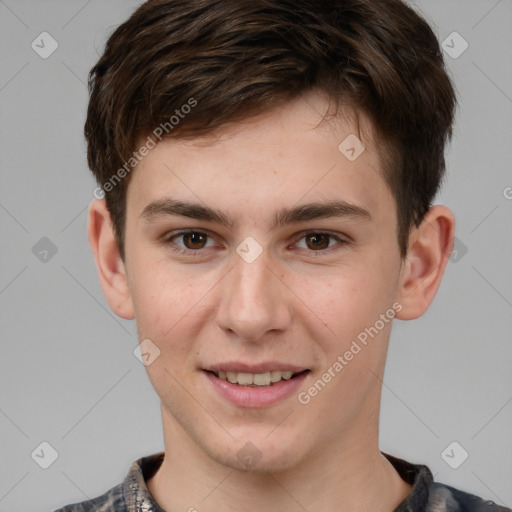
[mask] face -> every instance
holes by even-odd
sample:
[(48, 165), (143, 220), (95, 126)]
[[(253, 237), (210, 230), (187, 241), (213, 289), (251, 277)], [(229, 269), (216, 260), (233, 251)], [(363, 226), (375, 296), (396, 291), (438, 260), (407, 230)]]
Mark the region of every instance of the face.
[(267, 114), (223, 129), (211, 137), (193, 141), (165, 140), (152, 149), (135, 170), (127, 192), (126, 272), (140, 340), (149, 340), (158, 357), (146, 367), (153, 386), (161, 399), (165, 431), (184, 434), (205, 457), (234, 468), (277, 471), (289, 469), (346, 445), (364, 445), (371, 435), (376, 438), (381, 383), (392, 319), (401, 306), (395, 301), (401, 267), (397, 235), (396, 203), (380, 172), (380, 161), (366, 118), (360, 118), (365, 148), (358, 158), (357, 127), (346, 117), (330, 123), (319, 124), (328, 104), (320, 95), (311, 94)]

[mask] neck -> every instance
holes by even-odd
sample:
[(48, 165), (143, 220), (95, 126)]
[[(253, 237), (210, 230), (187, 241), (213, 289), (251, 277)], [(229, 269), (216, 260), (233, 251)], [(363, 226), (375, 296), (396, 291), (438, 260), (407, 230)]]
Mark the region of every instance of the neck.
[(150, 493), (164, 510), (179, 510), (207, 512), (220, 510), (227, 512), (243, 510), (276, 510), (319, 512), (372, 510), (386, 512), (392, 512), (409, 494), (411, 486), (402, 480), (392, 465), (380, 452), (378, 446), (378, 427), (348, 434), (342, 438), (351, 442), (328, 440), (306, 459), (292, 469), (276, 473), (235, 470), (215, 461), (191, 440), (187, 434), (168, 412), (163, 407), (162, 412), (164, 427), (165, 457), (161, 467), (147, 483)]

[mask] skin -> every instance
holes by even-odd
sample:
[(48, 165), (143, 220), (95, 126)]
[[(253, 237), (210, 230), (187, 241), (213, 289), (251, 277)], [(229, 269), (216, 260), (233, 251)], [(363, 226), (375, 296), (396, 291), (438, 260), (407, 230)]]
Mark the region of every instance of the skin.
[[(296, 393), (272, 406), (257, 408), (235, 406), (219, 395), (206, 377), (202, 368), (225, 361), (253, 363), (275, 361), (310, 369), (299, 391), (307, 391), (350, 347), (354, 339), (396, 303), (401, 307), (395, 318), (411, 320), (425, 313), (438, 290), (453, 244), (455, 220), (449, 208), (433, 205), (420, 226), (411, 230), (407, 258), (401, 261), (397, 238), (396, 203), (379, 170), (381, 163), (369, 121), (360, 114), (360, 133), (350, 117), (342, 115), (330, 122), (320, 122), (329, 102), (314, 91), (279, 108), (237, 124), (226, 125), (212, 135), (194, 140), (166, 139), (149, 152), (133, 172), (127, 194), (126, 257), (122, 262), (104, 201), (96, 200), (90, 206), (89, 235), (104, 292), (112, 310), (122, 318), (136, 319), (140, 341), (149, 338), (161, 353), (146, 369), (161, 402), (166, 457), (161, 467), (146, 484), (157, 502), (166, 510), (235, 511), (245, 510), (330, 511), (393, 511), (412, 490), (379, 451), (378, 436), (381, 388), (392, 321), (388, 322), (306, 406), (298, 401)], [(275, 211), (309, 203), (342, 200), (368, 210), (372, 219), (349, 216), (314, 219), (272, 227)], [(167, 197), (217, 209), (237, 220), (237, 226), (167, 214), (141, 215), (149, 204)], [(360, 134), (366, 149), (354, 162), (349, 161), (337, 147), (351, 133)], [(246, 263), (235, 250), (250, 235), (264, 250), (253, 263)], [(249, 469), (236, 455), (250, 441), (261, 458)], [(174, 236), (181, 229), (194, 229), (210, 236), (193, 238)], [(306, 237), (304, 231), (329, 232), (333, 237)]]

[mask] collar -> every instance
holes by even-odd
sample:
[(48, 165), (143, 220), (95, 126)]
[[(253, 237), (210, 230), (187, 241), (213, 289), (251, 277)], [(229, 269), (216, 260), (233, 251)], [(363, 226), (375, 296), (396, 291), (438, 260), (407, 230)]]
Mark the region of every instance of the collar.
[[(122, 484), (122, 491), (128, 510), (148, 512), (166, 512), (154, 500), (147, 487), (146, 481), (153, 476), (161, 465), (164, 459), (165, 452), (159, 452), (136, 460), (132, 465)], [(388, 454), (381, 452), (394, 467), (404, 481), (413, 486), (407, 498), (393, 512), (425, 512), (428, 500), (429, 488), (433, 481), (432, 473), (427, 466), (413, 464)]]

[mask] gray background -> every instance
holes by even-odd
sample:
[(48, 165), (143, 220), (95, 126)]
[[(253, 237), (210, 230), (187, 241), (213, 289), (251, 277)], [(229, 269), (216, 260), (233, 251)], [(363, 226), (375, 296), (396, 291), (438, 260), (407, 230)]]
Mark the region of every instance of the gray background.
[[(109, 34), (140, 2), (133, 0), (0, 0), (0, 221), (2, 237), (0, 256), (0, 303), (2, 356), (0, 360), (0, 511), (44, 511), (99, 495), (122, 480), (134, 459), (163, 450), (159, 403), (141, 363), (132, 355), (137, 343), (135, 326), (112, 315), (101, 292), (86, 235), (87, 210), (95, 184), (87, 168), (82, 132), (88, 96), (85, 79)], [(512, 0), (426, 0), (414, 3), (434, 26), (441, 42), (456, 30), (470, 46), (459, 58), (445, 57), (458, 89), (460, 104), (454, 141), (448, 151), (448, 176), (438, 202), (446, 204), (456, 213), (459, 250), (450, 263), (436, 300), (425, 316), (413, 322), (395, 322), (383, 390), (381, 450), (430, 466), (437, 480), (512, 506), (512, 340), (512, 237), (512, 170)], [(458, 469), (451, 469), (440, 454), (455, 440), (470, 454)], [(40, 57), (30, 45), (45, 30), (60, 46), (47, 60)], [(59, 454), (49, 469), (42, 469), (30, 455), (46, 440)], [(461, 49), (460, 40), (447, 39), (455, 51)], [(458, 446), (450, 454), (455, 462), (462, 452)], [(58, 250), (54, 253), (43, 238), (48, 237)]]

